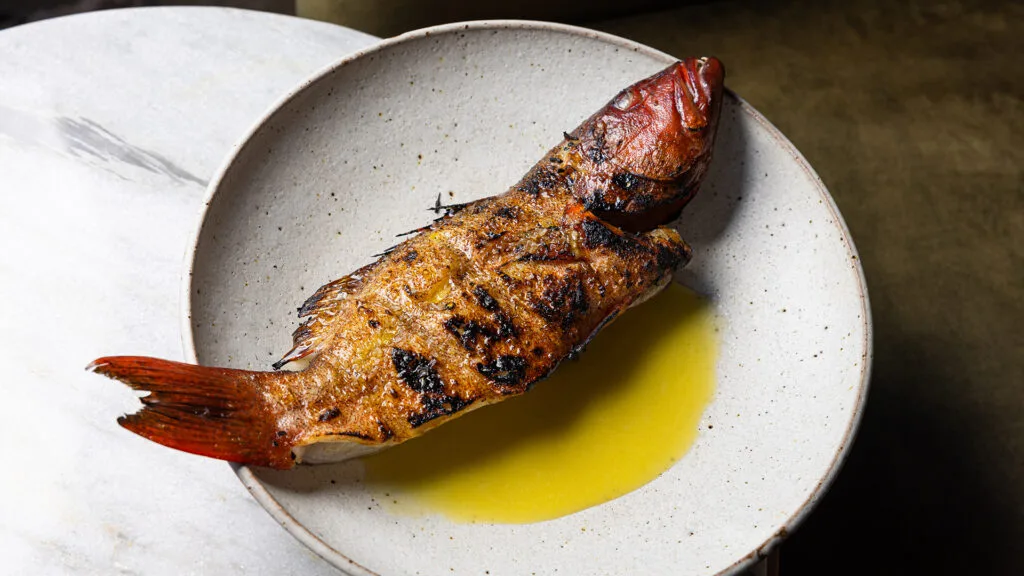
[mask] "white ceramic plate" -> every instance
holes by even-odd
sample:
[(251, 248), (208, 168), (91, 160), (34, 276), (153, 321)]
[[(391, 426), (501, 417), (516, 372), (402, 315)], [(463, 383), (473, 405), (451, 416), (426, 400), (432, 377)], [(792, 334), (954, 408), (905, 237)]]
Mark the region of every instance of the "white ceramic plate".
[[(655, 481), (621, 498), (560, 519), (528, 525), (455, 524), (439, 516), (406, 517), (382, 511), (358, 482), (329, 483), (328, 478), (359, 479), (359, 462), (276, 473), (238, 467), (237, 472), (254, 496), (284, 527), (328, 561), (352, 574), (690, 574), (730, 574), (763, 556), (808, 512), (832, 479), (851, 440), (864, 402), (870, 363), (870, 325), (865, 284), (853, 243), (830, 195), (798, 151), (752, 107), (730, 93), (725, 102), (711, 175), (678, 224), (696, 255), (679, 279), (711, 297), (723, 324), (715, 397), (702, 419), (700, 436), (686, 457)], [(289, 346), (297, 306), (320, 285), (357, 268), (393, 243), (395, 234), (425, 224), (438, 193), (459, 203), (504, 191), (568, 131), (624, 87), (670, 64), (673, 57), (620, 38), (562, 25), (515, 22), (488, 22), (441, 26), (391, 39), (344, 60), (299, 87), (256, 125), (211, 184), (208, 207), (196, 238), (191, 278), (185, 290), (186, 350), (200, 363), (266, 370)]]

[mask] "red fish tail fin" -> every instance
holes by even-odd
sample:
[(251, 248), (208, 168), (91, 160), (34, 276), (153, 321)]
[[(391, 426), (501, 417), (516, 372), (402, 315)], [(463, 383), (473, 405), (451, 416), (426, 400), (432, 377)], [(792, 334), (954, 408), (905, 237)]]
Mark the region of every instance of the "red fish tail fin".
[(290, 468), (294, 465), (289, 442), (290, 434), (277, 431), (275, 418), (263, 397), (267, 379), (286, 377), (280, 374), (201, 366), (145, 357), (120, 356), (101, 358), (93, 362), (87, 369), (120, 381), (134, 389), (150, 392), (139, 399), (145, 404), (139, 412), (121, 417), (118, 421), (121, 426), (154, 442), (186, 452), (234, 462), (279, 468)]

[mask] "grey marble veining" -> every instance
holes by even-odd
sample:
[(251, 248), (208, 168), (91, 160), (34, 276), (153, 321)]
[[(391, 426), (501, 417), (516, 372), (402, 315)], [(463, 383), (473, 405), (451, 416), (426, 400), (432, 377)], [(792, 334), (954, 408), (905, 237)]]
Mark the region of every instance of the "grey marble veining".
[(132, 167), (138, 168), (176, 180), (205, 187), (207, 181), (178, 166), (161, 154), (132, 144), (88, 118), (56, 117), (43, 117), (0, 106), (0, 135), (11, 139), (14, 145), (40, 146), (54, 153), (67, 155), (126, 179), (130, 179), (129, 175), (119, 172), (118, 168)]
[(208, 182), (183, 169), (158, 153), (132, 145), (95, 122), (85, 118), (76, 118), (60, 117), (55, 119), (57, 129), (66, 143), (68, 150), (76, 156), (88, 155), (107, 163), (123, 163), (183, 181), (205, 186)]

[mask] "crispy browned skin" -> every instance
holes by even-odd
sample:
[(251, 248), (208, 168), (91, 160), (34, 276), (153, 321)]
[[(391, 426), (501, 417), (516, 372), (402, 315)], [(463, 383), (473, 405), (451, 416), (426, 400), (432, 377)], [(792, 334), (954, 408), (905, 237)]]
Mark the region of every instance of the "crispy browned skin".
[(122, 425), (153, 440), (182, 450), (252, 464), (286, 468), (294, 464), (296, 447), (329, 440), (343, 440), (373, 445), (398, 443), (473, 409), (522, 393), (552, 372), (562, 360), (580, 350), (600, 329), (634, 303), (658, 290), (689, 257), (689, 250), (673, 229), (657, 226), (674, 217), (696, 191), (710, 159), (722, 86), (722, 68), (714, 59), (689, 59), (625, 90), (550, 151), (518, 184), (503, 194), (446, 209), (447, 214), (364, 269), (320, 288), (299, 311), (306, 320), (295, 334), (295, 347), (274, 367), (301, 360), (310, 362), (303, 371), (268, 373), (198, 367), (150, 359), (123, 357), (99, 359), (93, 368), (151, 393), (142, 412), (122, 418)]
[[(533, 194), (518, 190), (474, 203), (401, 245), (364, 273), (362, 281), (344, 281), (321, 292), (305, 306), (313, 314), (310, 323), (300, 330), (300, 351), (308, 338), (324, 338), (325, 346), (299, 378), (280, 387), (275, 394), (280, 410), (294, 413), (287, 435), (300, 445), (326, 434), (345, 434), (374, 442), (408, 439), (462, 411), (526, 391), (632, 301), (661, 284), (676, 266), (689, 257), (676, 232), (662, 228), (640, 235), (625, 235), (581, 208), (561, 185)], [(300, 407), (291, 400), (298, 391), (310, 399)]]

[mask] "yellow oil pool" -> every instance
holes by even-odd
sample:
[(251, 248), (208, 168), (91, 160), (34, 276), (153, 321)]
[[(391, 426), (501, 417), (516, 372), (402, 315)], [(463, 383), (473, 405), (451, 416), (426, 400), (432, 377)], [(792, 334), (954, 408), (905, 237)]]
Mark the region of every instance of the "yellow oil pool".
[(713, 392), (716, 349), (714, 322), (710, 304), (675, 283), (652, 300), (628, 312), (595, 338), (577, 361), (566, 361), (552, 376), (521, 397), (475, 411), (407, 443), (365, 459), (368, 485), (396, 513), (438, 512), (456, 521), (526, 523), (557, 518), (613, 499), (647, 484), (684, 455), (697, 435), (699, 419)]

